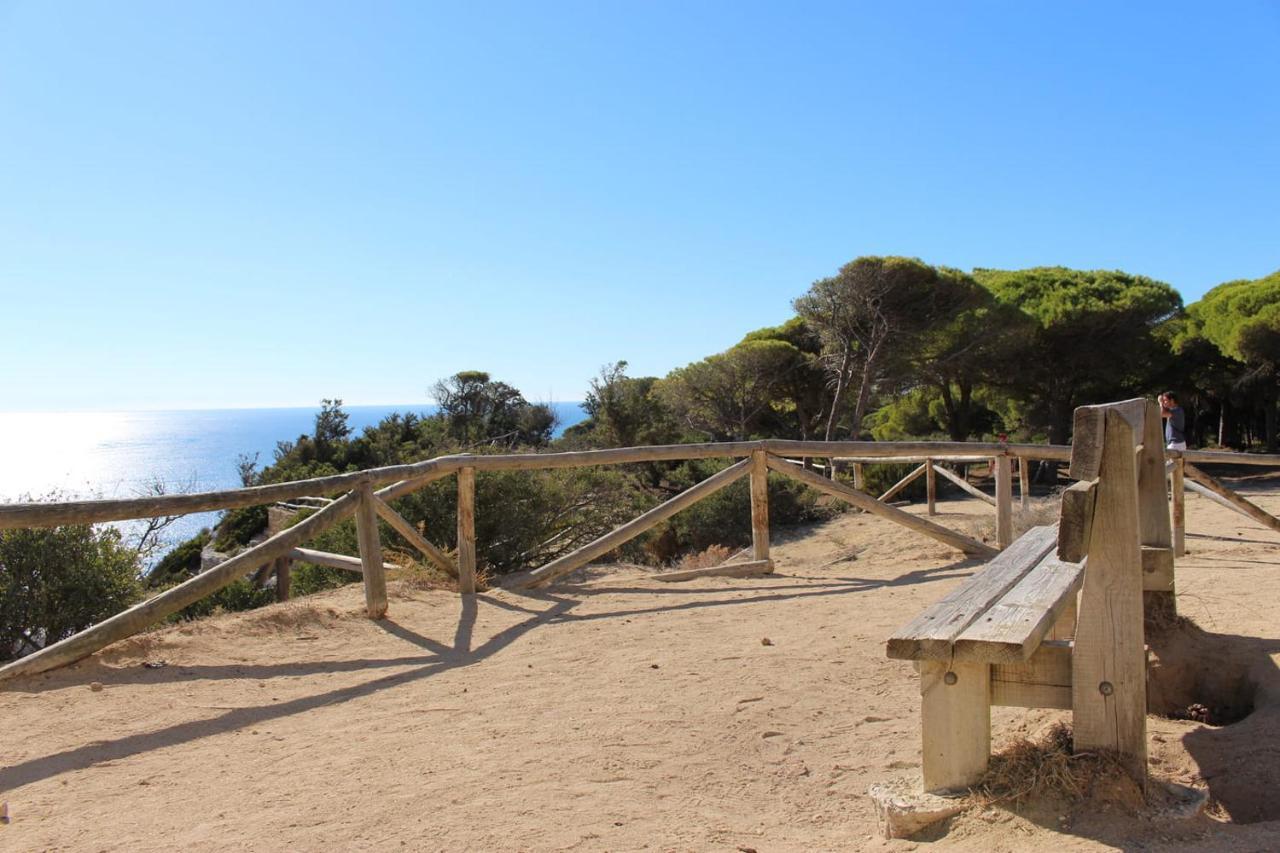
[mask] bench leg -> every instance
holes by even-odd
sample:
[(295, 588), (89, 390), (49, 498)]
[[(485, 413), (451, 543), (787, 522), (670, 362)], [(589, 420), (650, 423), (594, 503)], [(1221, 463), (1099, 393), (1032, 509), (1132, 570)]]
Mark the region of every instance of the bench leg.
[(978, 781), (987, 769), (990, 751), (990, 665), (985, 663), (949, 664), (925, 660), (921, 665), (922, 725), (922, 765), (924, 789), (928, 792), (968, 787)]

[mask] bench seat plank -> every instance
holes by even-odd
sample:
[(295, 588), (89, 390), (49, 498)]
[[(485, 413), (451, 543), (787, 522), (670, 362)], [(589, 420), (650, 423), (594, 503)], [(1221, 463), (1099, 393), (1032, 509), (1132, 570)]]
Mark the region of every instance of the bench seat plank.
[(988, 562), (986, 567), (938, 602), (930, 607), (889, 638), (885, 647), (889, 658), (911, 660), (949, 660), (952, 656), (954, 640), (1056, 547), (1057, 525), (1033, 528)]
[(1081, 587), (1084, 570), (1083, 562), (1067, 563), (1050, 552), (989, 609), (959, 634), (954, 643), (954, 660), (959, 661), (999, 663), (1019, 663), (1029, 660)]

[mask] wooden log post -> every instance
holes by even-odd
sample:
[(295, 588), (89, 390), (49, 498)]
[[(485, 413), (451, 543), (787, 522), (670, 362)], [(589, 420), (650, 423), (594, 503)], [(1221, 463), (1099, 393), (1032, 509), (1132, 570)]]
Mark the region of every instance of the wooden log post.
[(923, 788), (932, 792), (965, 788), (977, 782), (987, 770), (990, 753), (990, 665), (986, 663), (952, 663), (936, 661), (920, 661)]
[(1185, 459), (1179, 457), (1174, 460), (1170, 476), (1170, 482), (1172, 509), (1173, 548), (1175, 557), (1181, 557), (1185, 555), (1186, 512), (1185, 495)]
[(768, 470), (765, 450), (757, 450), (751, 454), (750, 481), (750, 492), (752, 535), (752, 555), (754, 561), (770, 561), (768, 489)]
[(1030, 494), (1030, 482), (1029, 459), (1025, 457), (1019, 457), (1018, 462), (1019, 490), (1020, 506), (1024, 511), (1029, 508)]
[(385, 617), (387, 610), (387, 591), (372, 487), (366, 483), (359, 490), (359, 506), (356, 514), (358, 542), (362, 568), (367, 611), (369, 618), (377, 620)]
[(865, 480), (863, 463), (857, 462), (853, 465), (854, 475), (854, 488), (860, 491), (865, 491)]
[(477, 561), (475, 535), (475, 467), (465, 467), (458, 470), (457, 491), (457, 552), (459, 593), (466, 595), (476, 593), (476, 565)]
[[(1129, 773), (1146, 784), (1146, 654), (1144, 644), (1143, 591), (1135, 430), (1120, 411), (1105, 410), (1104, 430), (1093, 430), (1083, 438), (1095, 446), (1073, 448), (1072, 468), (1075, 473), (1078, 459), (1098, 474), (1096, 506), (1090, 531), (1087, 568), (1080, 598), (1072, 658), (1072, 695), (1075, 751), (1103, 749), (1119, 753)], [(1096, 414), (1085, 411), (1077, 409), (1077, 423)], [(1083, 433), (1076, 431), (1078, 443)]]
[(926, 469), (927, 503), (927, 512), (929, 516), (936, 516), (936, 510), (937, 480), (933, 460), (928, 458), (925, 463)]
[(994, 459), (997, 514), (997, 543), (1002, 550), (1013, 542), (1014, 534), (1012, 507), (1012, 458), (1006, 454)]
[(291, 581), (291, 560), (287, 555), (276, 559), (274, 565), (274, 571), (276, 579), (276, 588), (275, 592), (277, 602), (289, 601)]

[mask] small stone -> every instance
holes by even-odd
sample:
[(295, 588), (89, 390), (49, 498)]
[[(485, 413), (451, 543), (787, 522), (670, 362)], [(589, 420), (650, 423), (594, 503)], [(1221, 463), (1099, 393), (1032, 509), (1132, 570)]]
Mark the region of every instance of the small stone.
[(772, 640), (767, 637), (762, 638), (761, 643), (764, 646), (773, 646), (774, 644)]
[(874, 784), (867, 790), (874, 804), (877, 817), (884, 839), (908, 838), (933, 824), (957, 814), (964, 809), (967, 801), (957, 798), (948, 798), (911, 789), (906, 782), (900, 781), (895, 783)]
[(104, 689), (104, 685), (100, 682), (95, 681), (90, 683), (89, 687), (91, 691), (96, 692), (100, 692)]
[(650, 665), (651, 670), (652, 669), (659, 669), (659, 665), (655, 663), (654, 663)]

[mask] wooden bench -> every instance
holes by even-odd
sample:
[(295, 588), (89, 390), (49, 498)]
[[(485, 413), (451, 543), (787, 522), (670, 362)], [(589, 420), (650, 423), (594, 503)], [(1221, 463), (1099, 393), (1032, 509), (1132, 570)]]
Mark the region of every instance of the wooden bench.
[(990, 751), (990, 706), (1072, 709), (1075, 748), (1104, 748), (1121, 753), (1133, 775), (1145, 780), (1145, 688), (1144, 605), (1168, 612), (1173, 606), (1172, 532), (1165, 490), (1162, 427), (1158, 406), (1148, 400), (1077, 408), (1070, 474), (1080, 481), (1065, 492), (1058, 524), (1033, 528), (988, 562), (985, 568), (895, 633), (887, 642), (887, 656), (917, 662), (922, 700), (922, 772), (925, 791), (951, 790), (971, 786), (986, 772)]

